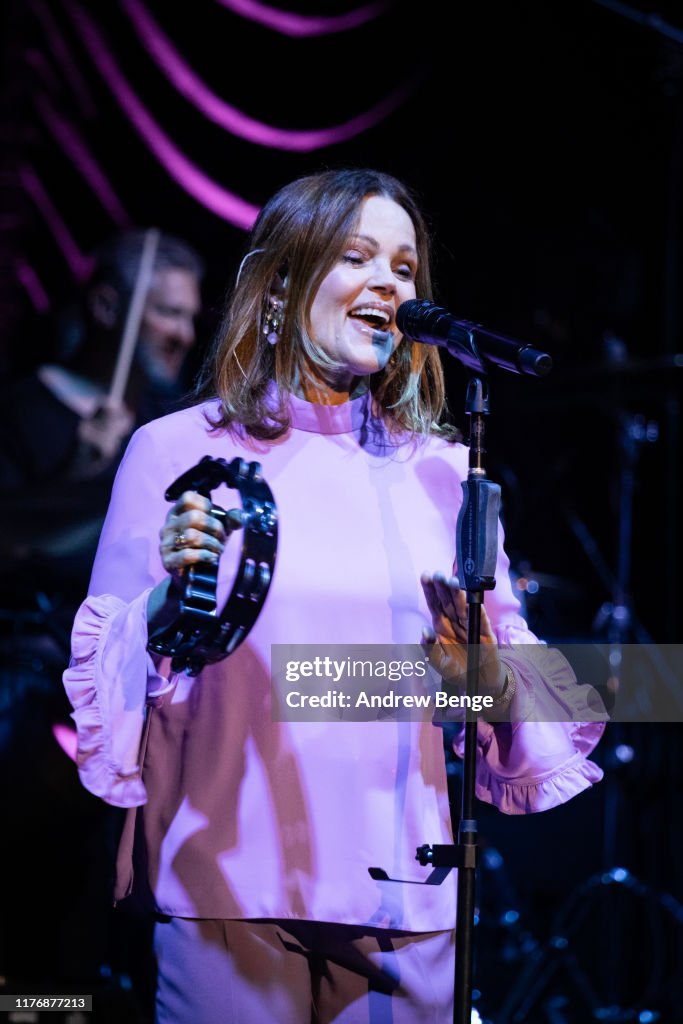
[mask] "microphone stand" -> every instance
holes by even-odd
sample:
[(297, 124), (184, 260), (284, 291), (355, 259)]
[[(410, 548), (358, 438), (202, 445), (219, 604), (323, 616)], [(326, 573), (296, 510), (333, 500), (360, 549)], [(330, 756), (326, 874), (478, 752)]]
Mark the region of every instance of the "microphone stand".
[[(466, 413), (470, 418), (469, 461), (468, 478), (463, 484), (464, 499), (457, 523), (457, 561), (461, 582), (464, 578), (468, 607), (467, 692), (470, 698), (477, 696), (479, 683), (481, 614), (484, 592), (495, 587), (495, 572), (497, 549), (497, 529), (500, 500), (500, 486), (487, 480), (484, 464), (485, 417), (490, 412), (487, 382), (478, 376), (473, 376), (468, 383), (466, 397)], [(470, 710), (475, 702), (471, 699), (466, 710), (460, 822), (458, 832), (458, 863), (454, 1024), (470, 1024), (472, 1008), (473, 940), (477, 849), (477, 824), (474, 813), (478, 715)]]
[[(466, 412), (470, 419), (468, 477), (462, 484), (464, 495), (456, 526), (456, 556), (460, 583), (464, 582), (468, 602), (467, 697), (464, 740), (461, 811), (456, 845), (423, 845), (417, 849), (416, 860), (423, 866), (431, 865), (435, 869), (425, 884), (439, 884), (452, 868), (458, 868), (453, 1024), (471, 1024), (472, 1004), (473, 943), (477, 851), (477, 823), (474, 816), (478, 714), (472, 711), (479, 686), (481, 614), (484, 592), (495, 588), (500, 486), (486, 479), (484, 463), (485, 418), (489, 413), (487, 367), (489, 363), (515, 373), (543, 376), (552, 368), (550, 355), (469, 321), (461, 321), (428, 300), (408, 300), (399, 307), (396, 318), (400, 331), (419, 343), (439, 345), (461, 361), (470, 372), (466, 395)], [(390, 878), (382, 868), (370, 867), (368, 872), (375, 880), (404, 881)]]
[(469, 459), (468, 478), (463, 483), (464, 501), (458, 517), (456, 542), (458, 573), (464, 579), (468, 605), (467, 690), (469, 699), (466, 711), (461, 806), (457, 845), (453, 846), (418, 847), (416, 859), (423, 865), (431, 864), (436, 869), (458, 867), (453, 1024), (470, 1024), (472, 1011), (473, 935), (474, 928), (477, 852), (477, 824), (474, 814), (477, 738), (477, 713), (471, 711), (479, 684), (481, 611), (484, 591), (494, 589), (497, 552), (497, 529), (500, 500), (500, 486), (487, 480), (483, 462), (485, 429), (485, 417), (490, 412), (487, 384), (480, 376), (473, 376), (467, 385), (466, 411), (470, 418)]

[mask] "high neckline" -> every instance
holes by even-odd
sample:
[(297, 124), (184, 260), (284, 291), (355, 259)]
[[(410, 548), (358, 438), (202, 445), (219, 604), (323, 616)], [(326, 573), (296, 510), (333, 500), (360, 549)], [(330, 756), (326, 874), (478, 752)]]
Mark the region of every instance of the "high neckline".
[(369, 408), (369, 391), (340, 405), (319, 405), (292, 394), (289, 398), (291, 424), (294, 429), (321, 434), (341, 434), (350, 433), (358, 435), (367, 424), (370, 413)]

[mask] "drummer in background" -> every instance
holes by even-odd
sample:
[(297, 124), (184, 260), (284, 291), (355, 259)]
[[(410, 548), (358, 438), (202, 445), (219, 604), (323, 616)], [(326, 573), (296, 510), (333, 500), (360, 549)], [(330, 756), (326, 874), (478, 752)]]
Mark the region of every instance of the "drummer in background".
[[(111, 400), (110, 390), (149, 231), (136, 228), (117, 234), (94, 253), (94, 269), (76, 301), (59, 313), (54, 362), (45, 363), (14, 380), (3, 382), (3, 402), (0, 408), (0, 522), (14, 529), (1, 531), (11, 540), (13, 550), (0, 553), (16, 565), (55, 565), (81, 589), (86, 568), (91, 563), (118, 462), (133, 429), (178, 407), (189, 384), (188, 357), (196, 341), (195, 321), (200, 311), (204, 262), (196, 250), (184, 240), (162, 232), (155, 233), (152, 269), (137, 286), (143, 300), (132, 329), (137, 335), (132, 362), (119, 399)], [(49, 530), (45, 513), (49, 509)]]
[(55, 363), (44, 364), (3, 390), (3, 404), (0, 415), (0, 491), (5, 494), (24, 486), (42, 483), (54, 477), (80, 479), (98, 474), (120, 453), (121, 444), (138, 425), (174, 409), (187, 386), (183, 373), (187, 356), (195, 341), (195, 320), (200, 310), (203, 263), (198, 253), (185, 241), (159, 232), (151, 273), (144, 283), (144, 300), (137, 326), (138, 335), (133, 362), (122, 401), (109, 402), (108, 394), (148, 232), (137, 228), (114, 236), (94, 254), (94, 268), (76, 303), (61, 313)]

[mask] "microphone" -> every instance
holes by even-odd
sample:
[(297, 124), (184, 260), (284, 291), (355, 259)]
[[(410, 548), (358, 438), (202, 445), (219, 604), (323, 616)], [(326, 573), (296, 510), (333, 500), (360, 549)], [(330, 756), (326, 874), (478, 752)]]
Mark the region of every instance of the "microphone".
[(546, 375), (552, 367), (552, 359), (549, 355), (525, 343), (490, 330), (482, 325), (466, 320), (459, 320), (443, 308), (427, 300), (414, 299), (403, 302), (398, 308), (396, 315), (396, 323), (401, 332), (416, 342), (439, 345), (477, 374), (486, 374), (491, 363), (511, 372), (541, 377)]

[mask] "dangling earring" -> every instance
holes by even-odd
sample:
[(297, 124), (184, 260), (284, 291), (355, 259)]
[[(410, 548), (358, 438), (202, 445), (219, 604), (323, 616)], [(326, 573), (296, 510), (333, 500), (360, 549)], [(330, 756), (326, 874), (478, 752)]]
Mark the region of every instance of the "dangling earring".
[(279, 341), (284, 309), (284, 304), (282, 300), (273, 295), (269, 296), (269, 306), (265, 314), (262, 331), (265, 336), (268, 343), (274, 346)]

